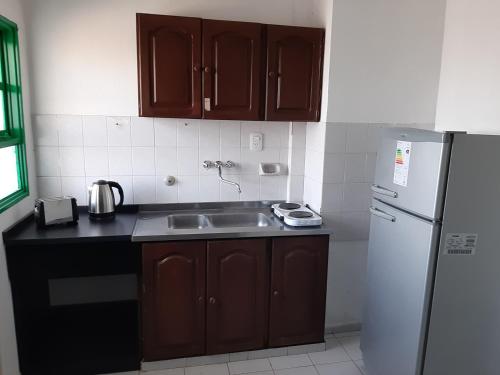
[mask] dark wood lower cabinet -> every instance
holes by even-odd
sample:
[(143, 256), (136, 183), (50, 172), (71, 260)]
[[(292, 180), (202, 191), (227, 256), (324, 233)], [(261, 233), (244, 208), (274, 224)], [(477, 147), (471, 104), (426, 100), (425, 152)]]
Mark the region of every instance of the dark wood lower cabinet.
[(184, 242), (173, 242), (162, 244), (147, 244), (143, 246), (143, 298), (142, 302), (143, 326), (143, 358), (148, 361), (179, 357), (203, 355), (205, 351), (205, 299), (206, 241), (186, 241)]
[(323, 342), (324, 328), (328, 248), (329, 236), (292, 237), (201, 241), (179, 241), (143, 245), (143, 288), (142, 309), (143, 357), (146, 361), (251, 350), (273, 347), (319, 342)]
[(283, 346), (319, 342), (323, 341), (324, 334), (328, 251), (328, 236), (310, 236), (306, 237), (292, 237), (274, 238), (272, 246), (271, 287), (269, 347)]
[(207, 354), (214, 354), (263, 348), (266, 343), (269, 285), (269, 280), (267, 248), (268, 239), (250, 239), (248, 240), (236, 240), (212, 241), (208, 242), (207, 267)]

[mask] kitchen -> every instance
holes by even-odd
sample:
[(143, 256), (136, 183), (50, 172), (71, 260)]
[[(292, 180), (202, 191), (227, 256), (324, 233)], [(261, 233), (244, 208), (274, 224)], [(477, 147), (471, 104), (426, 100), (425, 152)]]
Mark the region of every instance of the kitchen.
[[(295, 353), (290, 361), (270, 360), (260, 368), (251, 368), (246, 372), (305, 373), (359, 374), (363, 369), (357, 343), (363, 318), (370, 219), (370, 187), (374, 180), (379, 139), (386, 128), (399, 127), (491, 133), (498, 133), (498, 111), (495, 105), (497, 69), (489, 65), (499, 53), (494, 39), (498, 34), (490, 17), (497, 9), (487, 2), (445, 1), (364, 2), (318, 0), (310, 2), (293, 0), (241, 2), (220, 0), (212, 2), (120, 1), (6, 1), (0, 5), (0, 15), (18, 24), (29, 196), (0, 213), (0, 230), (5, 231), (33, 211), (35, 198), (74, 195), (79, 205), (87, 206), (87, 187), (100, 179), (118, 182), (124, 191), (124, 205), (217, 204), (221, 202), (302, 202), (322, 216), (324, 230), (330, 235), (324, 316), (327, 350), (335, 359), (312, 360), (320, 354)], [(137, 14), (171, 15), (206, 20), (242, 21), (262, 24), (323, 29), (322, 74), (318, 99), (319, 118), (290, 117), (272, 121), (261, 103), (257, 121), (247, 117), (200, 119), (201, 115), (141, 115)], [(5, 249), (0, 245), (1, 304), (0, 319), (0, 372), (9, 374), (19, 374), (19, 344), (16, 340), (16, 315), (13, 309), (11, 284)], [(133, 242), (111, 277), (94, 279), (95, 290), (113, 289), (113, 295), (101, 296), (104, 300), (120, 299), (137, 302), (134, 274), (139, 274)], [(68, 303), (72, 298), (72, 288), (82, 288), (80, 276), (63, 284), (51, 281), (51, 302)], [(171, 364), (157, 362), (157, 366), (143, 367), (144, 373), (184, 373), (183, 366), (168, 370)], [(115, 221), (126, 233), (133, 226), (126, 218), (134, 212), (119, 212)], [(264, 361), (285, 355), (282, 349), (251, 360), (248, 353), (237, 359)], [(62, 271), (85, 252), (81, 243), (74, 256), (60, 261)], [(81, 211), (77, 228), (83, 231), (90, 226), (86, 211)], [(234, 162), (234, 167), (203, 167), (204, 162)], [(232, 369), (220, 370), (221, 363), (196, 363), (223, 374)], [(267, 86), (265, 66), (258, 75), (261, 94)], [(261, 165), (282, 170), (268, 175), (260, 174)], [(223, 178), (240, 185), (240, 189), (219, 179), (219, 169)], [(208, 108), (201, 99), (196, 102), (201, 112)], [(120, 252), (111, 244), (109, 256)], [(475, 30), (476, 20), (482, 20), (482, 28)], [(196, 366), (186, 366), (185, 373), (191, 373)], [(473, 28), (466, 38), (462, 32)]]

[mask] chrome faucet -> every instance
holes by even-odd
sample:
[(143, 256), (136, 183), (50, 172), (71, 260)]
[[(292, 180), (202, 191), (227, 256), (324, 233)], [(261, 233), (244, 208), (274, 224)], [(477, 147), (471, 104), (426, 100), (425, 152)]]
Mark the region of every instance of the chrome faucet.
[(237, 189), (239, 194), (241, 194), (241, 188), (239, 184), (235, 182), (226, 179), (222, 177), (222, 168), (231, 168), (235, 166), (235, 165), (236, 164), (231, 161), (224, 162), (220, 161), (216, 161), (214, 162), (206, 160), (202, 163), (202, 165), (205, 169), (216, 168), (218, 169), (218, 175), (220, 180), (225, 183), (228, 184), (235, 186)]

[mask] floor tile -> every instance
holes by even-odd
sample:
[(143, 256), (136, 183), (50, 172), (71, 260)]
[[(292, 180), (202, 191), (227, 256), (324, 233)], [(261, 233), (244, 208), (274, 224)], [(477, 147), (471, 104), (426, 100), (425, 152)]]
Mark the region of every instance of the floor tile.
[(288, 347), (287, 350), (287, 355), (293, 355), (304, 354), (312, 352), (324, 351), (325, 349), (325, 343), (317, 343), (315, 344), (301, 345)]
[(340, 363), (321, 365), (317, 365), (316, 368), (320, 375), (363, 375), (353, 362), (342, 362)]
[(190, 367), (186, 367), (185, 370), (185, 375), (229, 375), (227, 364), (215, 364), (211, 365), (200, 366)]
[(325, 364), (341, 362), (349, 361), (351, 360), (347, 353), (343, 347), (338, 340), (334, 339), (328, 339), (326, 342), (326, 351), (311, 353), (309, 353), (309, 357), (314, 364)]
[(307, 354), (301, 354), (299, 355), (286, 356), (276, 357), (270, 358), (269, 360), (273, 369), (275, 370), (299, 367), (311, 366), (312, 364)]
[(248, 352), (237, 352), (233, 353), (229, 353), (229, 360), (230, 362), (247, 360), (249, 359), (248, 356)]
[(362, 375), (367, 375), (367, 372), (364, 365), (364, 361), (362, 359), (360, 360), (354, 361), (359, 370), (364, 374)]
[(345, 337), (358, 336), (360, 335), (360, 331), (348, 331), (347, 332), (335, 333), (334, 336), (338, 337), (336, 338)]
[(195, 366), (207, 365), (214, 364), (220, 364), (224, 363), (229, 362), (229, 354), (219, 354), (221, 355), (216, 355), (202, 356), (186, 358), (186, 367)]
[(244, 374), (239, 374), (242, 375), (274, 375), (274, 372), (272, 371), (266, 371), (262, 372), (256, 372)]
[(362, 359), (362, 353), (359, 346), (360, 342), (360, 337), (358, 336), (350, 336), (348, 337), (342, 337), (338, 338), (338, 339), (344, 348), (347, 352), (349, 356), (352, 360), (357, 360)]
[(243, 374), (255, 372), (259, 372), (272, 370), (270, 363), (268, 359), (257, 359), (253, 360), (242, 361), (232, 362), (228, 362), (229, 371), (231, 375), (239, 374)]
[(287, 348), (271, 348), (269, 349), (265, 349), (252, 351), (248, 352), (248, 359), (255, 359), (268, 358), (287, 355)]
[(141, 375), (185, 375), (184, 368), (178, 368), (174, 369), (159, 370), (151, 371), (143, 371), (142, 370)]
[(317, 373), (314, 367), (315, 366), (310, 366), (306, 367), (292, 368), (288, 369), (276, 370), (275, 373), (277, 375), (317, 375)]
[(161, 370), (166, 369), (181, 368), (185, 367), (186, 362), (186, 358), (178, 358), (180, 359), (164, 360), (160, 361), (144, 362), (141, 363), (141, 369), (144, 371), (148, 371)]

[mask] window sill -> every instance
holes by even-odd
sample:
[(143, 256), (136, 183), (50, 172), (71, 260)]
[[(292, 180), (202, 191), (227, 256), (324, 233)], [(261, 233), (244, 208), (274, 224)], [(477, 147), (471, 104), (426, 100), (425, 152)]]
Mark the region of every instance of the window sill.
[(19, 190), (6, 197), (1, 200), (0, 201), (0, 213), (4, 212), (5, 211), (19, 202), (25, 198), (29, 196), (29, 192), (26, 188), (26, 190)]

